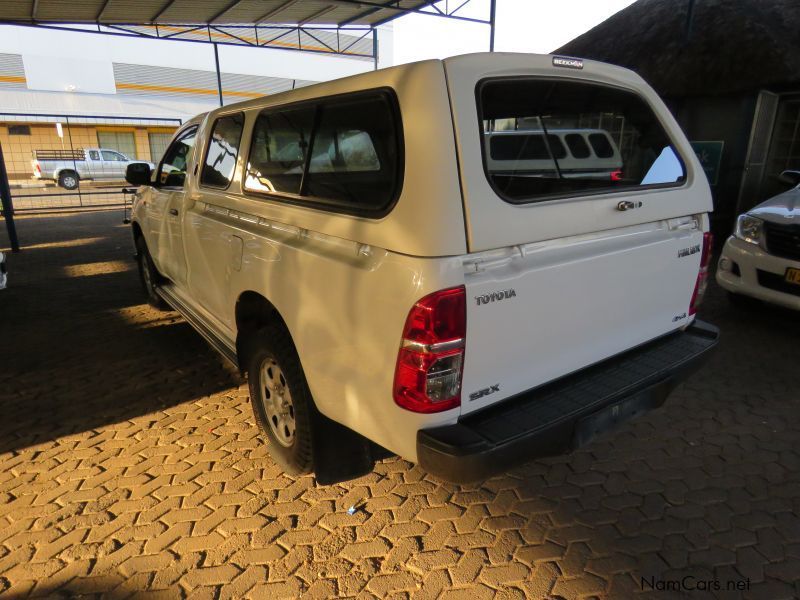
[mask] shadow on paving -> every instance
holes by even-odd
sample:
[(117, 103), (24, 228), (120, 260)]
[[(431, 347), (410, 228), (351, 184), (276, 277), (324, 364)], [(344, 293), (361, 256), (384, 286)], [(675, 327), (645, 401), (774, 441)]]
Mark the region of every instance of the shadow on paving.
[[(713, 282), (700, 316), (723, 330), (718, 350), (700, 371), (674, 391), (662, 408), (626, 424), (569, 455), (535, 461), (482, 483), (464, 486), (445, 484), (399, 458), (383, 460), (370, 475), (338, 486), (318, 487), (310, 477), (287, 477), (268, 457), (242, 407), (231, 407), (229, 456), (204, 460), (194, 487), (209, 500), (196, 508), (203, 513), (230, 510), (217, 542), (207, 542), (197, 515), (180, 548), (160, 544), (168, 526), (153, 516), (153, 533), (135, 537), (144, 508), (117, 509), (74, 500), (37, 520), (35, 535), (45, 535), (61, 510), (129, 524), (77, 546), (87, 564), (82, 575), (59, 584), (38, 577), (34, 594), (129, 596), (159, 588), (177, 596), (201, 590), (201, 568), (224, 568), (234, 574), (208, 583), (210, 596), (237, 595), (233, 578), (248, 571), (262, 583), (277, 573), (300, 595), (304, 585), (336, 581), (327, 596), (357, 595), (365, 589), (377, 596), (389, 596), (377, 583), (397, 576), (399, 589), (458, 588), (471, 598), (494, 596), (490, 588), (517, 591), (516, 597), (631, 597), (642, 590), (642, 580), (753, 581), (748, 594), (690, 593), (688, 597), (800, 598), (800, 389), (797, 364), (800, 315), (761, 305), (734, 309)], [(151, 413), (239, 385), (239, 379), (174, 312), (158, 314), (142, 304), (126, 228), (115, 227), (118, 217), (88, 215), (74, 221), (42, 220), (23, 242), (103, 238), (80, 245), (35, 248), (13, 257), (9, 290), (0, 293), (3, 338), (0, 384), (0, 453)], [(168, 430), (183, 440), (193, 425), (170, 428), (172, 416), (161, 413), (141, 419), (126, 440), (121, 463), (139, 461), (142, 427)], [(44, 561), (16, 540), (16, 567), (0, 575), (0, 590), (34, 580), (23, 571)], [(47, 480), (49, 450), (12, 467), (25, 477)], [(130, 480), (107, 492), (124, 503), (141, 491), (141, 484)], [(132, 577), (119, 564), (145, 556), (154, 562)], [(146, 492), (153, 506), (170, 503), (166, 490), (179, 482)], [(188, 446), (192, 458), (203, 462), (203, 447)], [(248, 558), (259, 552), (270, 553), (264, 565)], [(24, 516), (25, 485), (15, 501)], [(676, 597), (673, 592), (657, 592), (654, 597)], [(163, 447), (181, 451), (171, 439)]]
[(17, 222), (23, 251), (9, 258), (9, 287), (0, 293), (0, 314), (2, 318), (2, 342), (0, 356), (0, 452), (6, 452), (75, 433), (126, 420), (195, 399), (238, 385), (237, 375), (227, 368), (190, 327), (173, 312), (157, 313), (144, 304), (127, 227), (121, 227), (117, 213), (103, 212), (87, 214), (23, 219)]

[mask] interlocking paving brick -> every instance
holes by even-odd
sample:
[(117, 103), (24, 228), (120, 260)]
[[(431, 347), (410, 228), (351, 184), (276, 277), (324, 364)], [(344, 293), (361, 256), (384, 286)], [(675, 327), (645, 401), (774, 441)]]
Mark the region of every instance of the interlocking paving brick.
[[(109, 596), (218, 598), (263, 597), (513, 598), (572, 597), (628, 598), (641, 591), (641, 577), (667, 578), (695, 574), (719, 579), (750, 578), (749, 599), (800, 597), (800, 397), (796, 374), (796, 344), (800, 331), (796, 315), (772, 308), (733, 309), (713, 283), (701, 313), (724, 330), (719, 351), (702, 371), (674, 392), (663, 408), (633, 421), (572, 454), (536, 461), (484, 482), (463, 486), (443, 483), (398, 458), (382, 460), (373, 473), (353, 482), (321, 488), (312, 477), (289, 478), (273, 463), (252, 417), (246, 384), (175, 313), (161, 313), (144, 304), (131, 262), (128, 232), (115, 212), (19, 218), (18, 227), (27, 249), (9, 257), (11, 287), (0, 293), (3, 335), (0, 381), (0, 593), (12, 597), (105, 594)], [(84, 264), (128, 264), (99, 276)], [(351, 516), (345, 511), (355, 503), (364, 507)], [(86, 244), (59, 245), (86, 238)]]

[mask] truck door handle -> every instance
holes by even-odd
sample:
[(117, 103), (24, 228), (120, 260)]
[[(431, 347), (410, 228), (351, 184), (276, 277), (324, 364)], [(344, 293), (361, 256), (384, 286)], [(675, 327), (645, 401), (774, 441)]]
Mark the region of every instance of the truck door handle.
[(621, 201), (616, 206), (617, 210), (621, 211), (625, 211), (634, 209), (642, 206), (642, 201)]
[(169, 214), (175, 216), (176, 216), (179, 214), (177, 209), (173, 208), (170, 208), (169, 210)]

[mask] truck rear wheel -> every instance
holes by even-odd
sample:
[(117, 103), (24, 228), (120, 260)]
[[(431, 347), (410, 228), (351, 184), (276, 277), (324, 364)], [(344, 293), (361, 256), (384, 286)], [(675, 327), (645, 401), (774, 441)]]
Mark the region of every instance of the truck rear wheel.
[(250, 396), (256, 421), (270, 442), (269, 453), (287, 474), (298, 475), (310, 473), (313, 469), (312, 439), (313, 403), (297, 352), (287, 331), (278, 325), (269, 325), (256, 332), (250, 339), (247, 365)]
[(79, 176), (73, 171), (64, 171), (59, 174), (58, 185), (63, 188), (69, 190), (73, 190), (78, 188), (79, 182)]

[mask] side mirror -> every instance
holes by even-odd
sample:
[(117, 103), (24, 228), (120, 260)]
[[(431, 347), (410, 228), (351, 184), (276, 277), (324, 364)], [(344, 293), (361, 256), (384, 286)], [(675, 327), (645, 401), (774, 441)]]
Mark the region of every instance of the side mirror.
[(147, 163), (137, 162), (127, 165), (125, 178), (128, 183), (138, 186), (146, 185), (150, 185), (151, 181), (151, 168)]
[(780, 174), (778, 178), (780, 182), (788, 184), (795, 188), (800, 182), (800, 171), (796, 170), (785, 170)]

